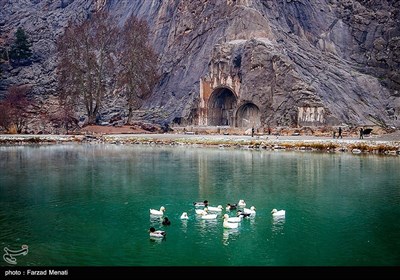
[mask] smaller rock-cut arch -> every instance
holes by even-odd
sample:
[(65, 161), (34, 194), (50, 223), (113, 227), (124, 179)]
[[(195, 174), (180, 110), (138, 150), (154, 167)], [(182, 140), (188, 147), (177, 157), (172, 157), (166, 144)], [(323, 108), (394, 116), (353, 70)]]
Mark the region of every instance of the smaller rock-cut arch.
[(234, 109), (237, 103), (237, 99), (234, 93), (229, 89), (225, 87), (221, 87), (215, 89), (212, 93), (209, 100), (208, 105), (208, 125), (213, 126), (230, 126), (234, 124)]
[(237, 111), (236, 116), (236, 126), (241, 128), (260, 127), (261, 125), (260, 116), (260, 112), (259, 108), (253, 103), (249, 102), (240, 106)]

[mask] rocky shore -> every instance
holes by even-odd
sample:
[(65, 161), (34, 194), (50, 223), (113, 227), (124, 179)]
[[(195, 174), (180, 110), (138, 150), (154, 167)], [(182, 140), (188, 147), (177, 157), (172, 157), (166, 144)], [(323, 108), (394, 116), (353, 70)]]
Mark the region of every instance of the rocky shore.
[(335, 152), (366, 153), (388, 155), (400, 155), (400, 139), (399, 134), (382, 136), (372, 136), (362, 139), (354, 138), (350, 138), (335, 139), (327, 137), (305, 136), (288, 136), (256, 135), (253, 137), (246, 135), (215, 135), (177, 134), (168, 133), (162, 134), (122, 134), (76, 135), (0, 135), (0, 145), (54, 144), (70, 143), (113, 144), (123, 144), (158, 145), (179, 146), (211, 147), (262, 150), (291, 150), (312, 151)]

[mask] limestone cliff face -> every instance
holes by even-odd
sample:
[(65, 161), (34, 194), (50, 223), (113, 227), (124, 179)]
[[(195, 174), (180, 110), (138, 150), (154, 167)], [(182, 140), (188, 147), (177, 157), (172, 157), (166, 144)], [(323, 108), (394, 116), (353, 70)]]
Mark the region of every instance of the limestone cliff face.
[(28, 0), (12, 1), (0, 0), (0, 39), (5, 42), (12, 42), (15, 31), (18, 27), (22, 27), (25, 31), (32, 43), (33, 61), (31, 65), (23, 67), (15, 67), (8, 65), (4, 75), (4, 79), (0, 81), (0, 97), (10, 85), (19, 85), (24, 84), (33, 86), (33, 92), (40, 98), (45, 98), (55, 93), (56, 83), (55, 75), (56, 59), (56, 43), (57, 39), (63, 32), (70, 20), (78, 22), (86, 20), (90, 14), (96, 11), (96, 8), (101, 8), (100, 1), (74, 0), (50, 1)]
[(400, 5), (398, 1), (328, 0), (305, 1), (239, 0), (194, 0), (186, 1), (164, 0), (138, 0), (134, 1), (110, 0), (97, 1), (79, 0), (49, 1), (19, 1), (13, 4), (0, 0), (2, 35), (21, 25), (34, 35), (35, 53), (39, 54), (36, 63), (30, 67), (8, 76), (3, 83), (2, 91), (8, 84), (22, 82), (37, 84), (37, 94), (47, 95), (54, 87), (54, 41), (66, 25), (67, 20), (77, 17), (82, 20), (97, 9), (107, 9), (123, 23), (131, 14), (147, 19), (152, 31), (151, 37), (155, 48), (160, 55), (162, 79), (142, 109), (148, 112), (144, 117), (156, 120), (195, 125), (227, 125), (241, 127), (263, 127), (281, 125), (328, 125), (344, 123), (353, 124), (375, 123), (400, 126)]
[(317, 124), (336, 124), (343, 123), (358, 124), (372, 123), (399, 124), (400, 118), (399, 38), (400, 32), (399, 3), (395, 1), (335, 1), (331, 0), (305, 1), (232, 0), (222, 1), (195, 0), (189, 1), (111, 1), (105, 6), (123, 20), (129, 12), (147, 19), (152, 26), (154, 45), (161, 56), (163, 79), (151, 98), (146, 102), (145, 108), (159, 109), (168, 120), (203, 125), (265, 126), (270, 125)]

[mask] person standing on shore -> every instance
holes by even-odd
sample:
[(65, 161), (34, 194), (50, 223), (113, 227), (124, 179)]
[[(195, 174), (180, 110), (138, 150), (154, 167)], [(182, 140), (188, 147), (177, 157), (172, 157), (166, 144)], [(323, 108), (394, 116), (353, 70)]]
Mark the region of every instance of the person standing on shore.
[(338, 139), (340, 138), (344, 138), (342, 136), (342, 131), (341, 127), (339, 127), (338, 132)]
[(364, 131), (362, 127), (360, 129), (360, 139), (364, 139), (363, 138)]

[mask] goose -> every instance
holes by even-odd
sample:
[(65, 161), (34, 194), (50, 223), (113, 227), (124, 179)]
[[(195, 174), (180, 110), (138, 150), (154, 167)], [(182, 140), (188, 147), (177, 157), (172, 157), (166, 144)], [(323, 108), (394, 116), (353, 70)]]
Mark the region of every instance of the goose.
[(242, 218), (241, 216), (233, 217), (229, 217), (229, 215), (228, 214), (224, 214), (224, 219), (227, 219), (227, 221), (233, 223), (237, 223), (241, 222)]
[(235, 222), (237, 223), (233, 222), (229, 222), (227, 217), (224, 217), (223, 226), (225, 228), (231, 229), (238, 228), (239, 224), (240, 223)]
[(151, 215), (155, 215), (162, 216), (163, 215), (165, 210), (166, 210), (164, 206), (162, 206), (161, 205), (160, 210), (152, 209), (150, 209), (150, 213)]
[(207, 207), (203, 209), (195, 209), (196, 214), (201, 215), (204, 213), (208, 213), (208, 208)]
[(188, 219), (189, 218), (187, 212), (183, 212), (180, 218), (181, 219)]
[(243, 207), (247, 206), (246, 205), (245, 201), (241, 199), (241, 201), (240, 199), (237, 205), (238, 205), (238, 206), (243, 208)]
[(256, 208), (253, 206), (249, 207), (251, 208), (245, 208), (243, 209), (245, 214), (255, 215), (256, 214), (256, 210), (255, 212)]
[(271, 212), (273, 217), (280, 217), (285, 216), (285, 210), (280, 210), (278, 211), (277, 209), (273, 209)]
[(167, 218), (169, 217), (164, 217), (163, 222), (162, 220), (162, 225), (170, 225), (171, 223), (169, 219)]
[(196, 207), (207, 207), (208, 205), (208, 200), (204, 200), (204, 202), (193, 202), (193, 205)]
[(223, 208), (221, 205), (216, 206), (218, 207), (208, 206), (207, 207), (208, 211), (211, 212), (221, 212)]
[(226, 210), (227, 211), (228, 211), (232, 210), (237, 209), (237, 204), (233, 204), (227, 203)]
[(166, 232), (161, 230), (157, 230), (153, 227), (150, 227), (149, 231), (150, 235), (150, 237), (162, 238), (166, 236)]

